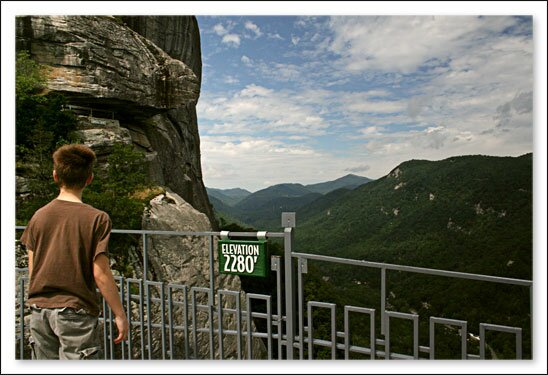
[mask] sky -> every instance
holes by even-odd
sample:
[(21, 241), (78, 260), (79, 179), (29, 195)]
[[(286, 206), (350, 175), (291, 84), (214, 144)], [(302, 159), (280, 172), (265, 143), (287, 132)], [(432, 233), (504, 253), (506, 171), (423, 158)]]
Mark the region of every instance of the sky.
[(457, 155), (480, 154), (502, 156), (517, 156), (533, 151), (533, 25), (531, 16), (289, 16), (272, 15), (268, 16), (199, 16), (203, 68), (201, 93), (197, 108), (201, 145), (203, 177), (206, 186), (218, 188), (243, 188), (254, 191), (279, 183), (316, 183), (335, 179), (351, 173), (375, 179), (387, 174), (400, 163), (412, 159), (438, 160)]
[[(447, 363), (420, 361), (373, 361), (366, 366), (375, 373), (405, 373), (430, 374), (460, 372), (513, 374), (518, 373), (546, 373), (546, 212), (546, 127), (546, 54), (547, 36), (546, 3), (521, 1), (487, 2), (369, 2), (349, 1), (242, 2), (174, 1), (100, 2), (2, 1), (2, 121), (1, 132), (2, 170), (2, 249), (12, 249), (15, 221), (14, 70), (15, 14), (197, 15), (201, 35), (203, 82), (198, 111), (202, 164), (205, 186), (223, 188), (242, 187), (252, 191), (281, 182), (315, 183), (334, 179), (350, 173), (378, 179), (402, 162), (414, 158), (434, 160), (463, 154), (518, 155), (534, 150), (534, 296), (535, 336), (535, 361), (462, 361)], [(2, 350), (2, 373), (96, 373), (100, 372), (139, 373), (164, 373), (199, 372), (245, 374), (260, 373), (364, 373), (362, 362), (322, 361), (321, 365), (305, 361), (259, 364), (255, 361), (111, 362), (83, 366), (75, 362), (47, 364), (15, 360), (13, 315), (15, 254), (4, 250), (2, 256)], [(532, 31), (529, 19), (511, 15), (533, 15)], [(382, 14), (406, 17), (369, 17)]]

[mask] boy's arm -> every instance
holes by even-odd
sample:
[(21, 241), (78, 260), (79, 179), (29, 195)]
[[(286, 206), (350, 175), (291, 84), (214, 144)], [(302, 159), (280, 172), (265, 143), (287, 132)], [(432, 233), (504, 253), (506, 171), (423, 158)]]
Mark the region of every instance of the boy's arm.
[(30, 279), (32, 274), (33, 266), (33, 251), (30, 249), (28, 249), (28, 274), (29, 282), (30, 284)]
[(98, 288), (115, 315), (115, 321), (119, 333), (118, 337), (113, 341), (118, 343), (127, 338), (129, 327), (125, 312), (121, 303), (118, 289), (111, 271), (108, 258), (105, 254), (98, 254), (94, 261), (93, 269), (95, 281)]

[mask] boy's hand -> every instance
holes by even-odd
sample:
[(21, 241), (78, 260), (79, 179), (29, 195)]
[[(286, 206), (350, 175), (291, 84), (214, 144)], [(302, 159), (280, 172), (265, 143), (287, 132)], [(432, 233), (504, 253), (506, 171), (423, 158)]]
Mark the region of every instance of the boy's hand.
[(127, 319), (125, 315), (121, 315), (123, 316), (116, 316), (115, 318), (115, 322), (119, 333), (117, 338), (114, 339), (114, 343), (117, 344), (127, 339), (128, 334), (129, 330), (129, 324)]

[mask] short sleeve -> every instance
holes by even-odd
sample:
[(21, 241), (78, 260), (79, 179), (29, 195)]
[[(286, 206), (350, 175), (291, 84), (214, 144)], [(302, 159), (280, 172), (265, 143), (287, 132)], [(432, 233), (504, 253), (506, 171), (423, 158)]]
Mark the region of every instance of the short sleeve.
[(99, 254), (103, 254), (108, 255), (108, 244), (112, 227), (112, 223), (107, 213), (102, 213), (96, 232), (97, 244), (95, 249), (94, 260)]
[(34, 251), (35, 249), (35, 241), (33, 231), (33, 226), (34, 228), (32, 217), (25, 229), (20, 239), (21, 243), (23, 243), (25, 246), (27, 250)]

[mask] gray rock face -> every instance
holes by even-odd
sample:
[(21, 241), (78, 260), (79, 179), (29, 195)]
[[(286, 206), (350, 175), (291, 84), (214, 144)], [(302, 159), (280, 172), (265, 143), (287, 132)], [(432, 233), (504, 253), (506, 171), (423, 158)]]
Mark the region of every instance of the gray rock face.
[[(201, 57), (199, 32), (196, 19), (190, 16), (132, 17), (86, 16), (25, 16), (16, 18), (17, 50), (29, 50), (33, 60), (50, 67), (47, 89), (63, 93), (70, 104), (81, 107), (79, 113), (95, 118), (94, 128), (82, 123), (82, 133), (98, 153), (105, 154), (114, 142), (128, 143), (127, 130), (133, 145), (146, 153), (151, 180), (157, 184), (169, 187), (195, 208), (205, 213), (216, 226), (213, 211), (202, 180), (199, 137), (195, 107), (199, 96), (201, 73)], [(99, 124), (101, 117), (119, 121), (120, 128), (113, 133), (113, 128)]]
[[(150, 241), (148, 250), (149, 268), (151, 276), (155, 279), (170, 283), (182, 284), (188, 287), (190, 297), (193, 287), (207, 288), (210, 284), (210, 257), (209, 250), (210, 236), (176, 236), (152, 235)], [(146, 210), (143, 220), (143, 228), (149, 230), (191, 232), (208, 232), (212, 230), (211, 224), (206, 215), (196, 210), (179, 196), (168, 189), (165, 194), (161, 194), (150, 201), (150, 208)], [(219, 308), (218, 296), (214, 296), (218, 290), (241, 291), (241, 285), (238, 277), (230, 275), (221, 275), (218, 271), (217, 240), (212, 236), (213, 246), (213, 283), (214, 287), (213, 304)], [(208, 294), (200, 291), (196, 296), (197, 304), (203, 306), (202, 310), (196, 309), (196, 327), (209, 327)], [(209, 336), (204, 334), (198, 334), (194, 342), (194, 335), (190, 337), (190, 347), (196, 347), (195, 358), (210, 359)], [(235, 336), (227, 336), (223, 337), (225, 358), (237, 358), (237, 342)], [(226, 313), (223, 319), (223, 330), (235, 330), (237, 326), (235, 315)], [(255, 358), (259, 358), (265, 354), (265, 348), (262, 342), (255, 340), (252, 351)], [(226, 298), (222, 302), (222, 308), (227, 309), (234, 309), (237, 301)], [(218, 327), (218, 316), (216, 312), (211, 319), (214, 327)], [(243, 291), (240, 295), (240, 304), (244, 307), (245, 297)], [(175, 333), (176, 341), (182, 341), (183, 333)], [(182, 311), (176, 311), (175, 315), (182, 318)], [(244, 355), (247, 348), (242, 348)], [(241, 327), (246, 327), (243, 321)], [(160, 349), (158, 344), (156, 350)]]
[(197, 78), (201, 80), (202, 66), (201, 58), (200, 37), (198, 32), (198, 25), (196, 19), (192, 17), (154, 16), (122, 16), (121, 19), (130, 28), (154, 43), (173, 58), (181, 61), (191, 68)]
[(128, 107), (118, 107), (116, 103), (126, 103), (133, 114), (148, 114), (171, 108), (176, 108), (187, 102), (196, 102), (199, 94), (199, 80), (190, 68), (181, 61), (172, 58), (153, 43), (127, 27), (122, 25), (113, 17), (101, 16), (57, 16), (53, 17), (42, 16), (17, 18), (17, 35), (20, 45), (26, 45), (36, 60), (51, 67), (49, 74), (48, 88), (68, 94), (72, 97), (82, 96), (80, 101), (111, 108), (113, 102), (118, 112), (128, 112)]

